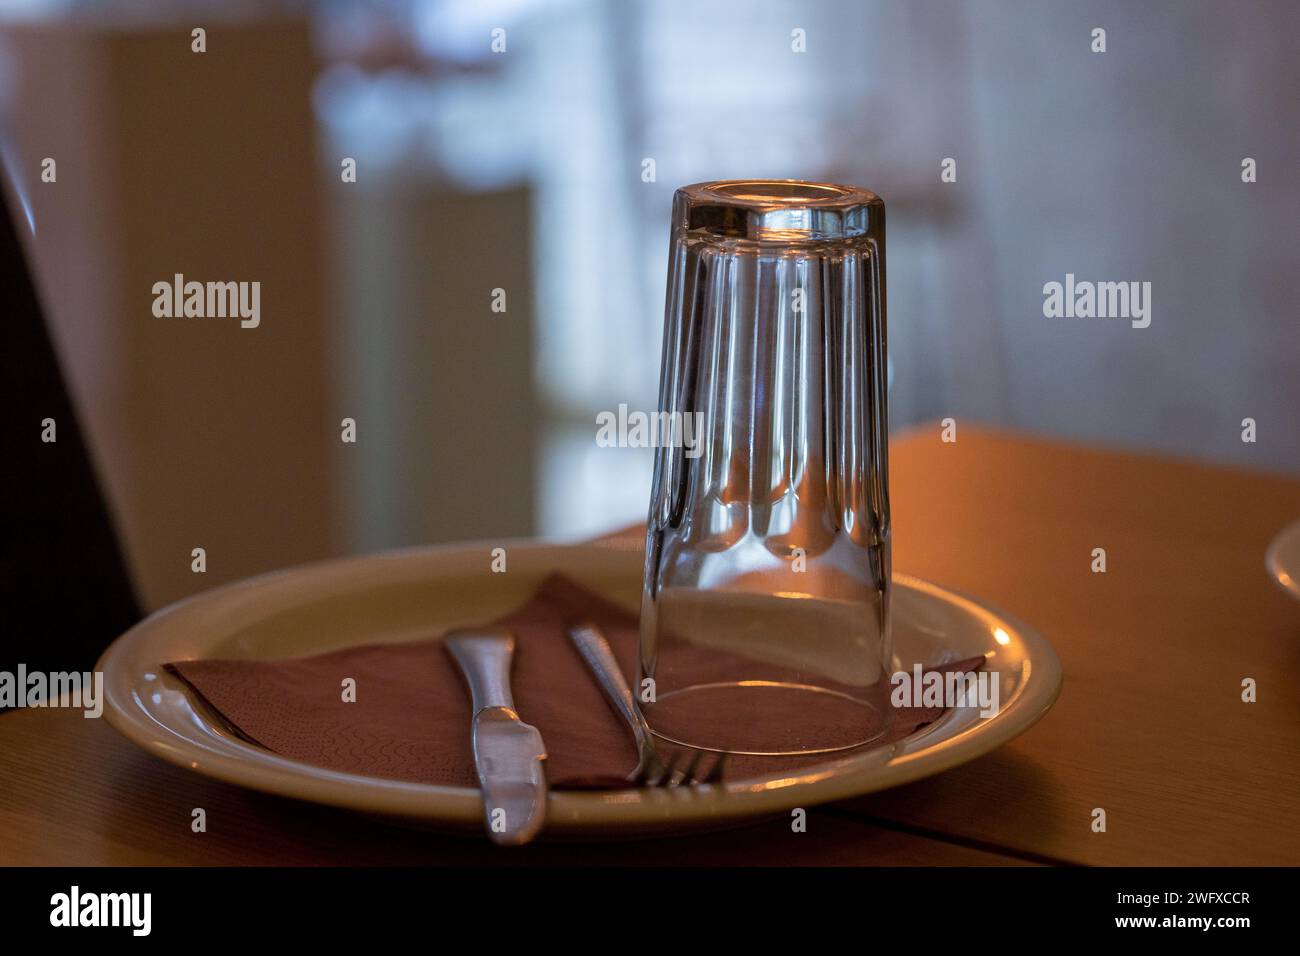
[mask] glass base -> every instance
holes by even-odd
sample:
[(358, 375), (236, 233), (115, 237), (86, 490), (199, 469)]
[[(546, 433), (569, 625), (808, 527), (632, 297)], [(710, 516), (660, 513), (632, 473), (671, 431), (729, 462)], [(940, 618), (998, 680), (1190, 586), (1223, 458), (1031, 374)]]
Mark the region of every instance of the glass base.
[(656, 702), (641, 707), (654, 734), (667, 742), (701, 750), (760, 756), (789, 756), (837, 752), (862, 746), (884, 737), (894, 716), (889, 708), (879, 709), (866, 702), (839, 691), (803, 684), (766, 681), (740, 681), (693, 685), (660, 695)]

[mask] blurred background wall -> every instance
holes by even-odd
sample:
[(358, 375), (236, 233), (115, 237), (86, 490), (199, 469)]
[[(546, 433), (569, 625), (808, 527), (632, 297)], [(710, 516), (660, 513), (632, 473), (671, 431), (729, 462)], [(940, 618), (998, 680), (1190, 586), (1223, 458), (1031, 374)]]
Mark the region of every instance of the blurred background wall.
[[(644, 517), (651, 452), (594, 445), (597, 411), (655, 407), (670, 198), (677, 185), (708, 179), (770, 177), (840, 180), (874, 188), (888, 203), (892, 428), (946, 416), (1255, 469), (1300, 473), (1300, 277), (1294, 244), (1300, 185), (1293, 174), (1300, 137), (1300, 6), (1286, 0), (1120, 2), (680, 0), (409, 0), (365, 3), (6, 3), (0, 48), (4, 156), (29, 197), (38, 277), (148, 607), (232, 578), (326, 555), (430, 541), (532, 534), (576, 538)], [(177, 271), (198, 279), (260, 279), (264, 284), (261, 328), (153, 318), (149, 288)], [(1044, 319), (1042, 286), (1069, 273), (1081, 279), (1152, 282), (1153, 323)], [(40, 182), (41, 158), (58, 157), (58, 183)], [(194, 546), (208, 547), (208, 574), (190, 572)], [(357, 419), (357, 443), (340, 441), (342, 418)], [(191, 52), (192, 28), (207, 29), (207, 53)], [(1258, 421), (1258, 442), (1240, 441), (1244, 417)], [(1244, 157), (1258, 162), (1258, 182), (1241, 182)], [(956, 182), (940, 181), (943, 159), (956, 159)], [(1091, 52), (1095, 27), (1106, 29), (1106, 53)], [(342, 181), (343, 159), (356, 159), (356, 182)]]

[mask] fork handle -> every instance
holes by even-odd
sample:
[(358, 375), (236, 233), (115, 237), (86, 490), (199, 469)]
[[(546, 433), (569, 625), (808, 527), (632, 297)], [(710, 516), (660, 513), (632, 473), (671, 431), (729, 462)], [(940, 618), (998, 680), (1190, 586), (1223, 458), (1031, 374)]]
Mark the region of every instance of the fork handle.
[(590, 622), (583, 622), (570, 628), (568, 632), (570, 639), (593, 674), (607, 699), (618, 715), (629, 724), (640, 748), (650, 744), (651, 737), (649, 728), (636, 705), (633, 694), (607, 641), (598, 628)]

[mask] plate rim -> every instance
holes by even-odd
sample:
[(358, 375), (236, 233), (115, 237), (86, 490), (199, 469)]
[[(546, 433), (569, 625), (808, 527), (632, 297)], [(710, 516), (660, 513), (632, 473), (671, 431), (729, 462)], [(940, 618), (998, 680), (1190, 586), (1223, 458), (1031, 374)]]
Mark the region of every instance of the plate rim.
[[(234, 740), (235, 746), (257, 751), (257, 760), (219, 752), (155, 719), (125, 688), (137, 688), (144, 675), (129, 668), (128, 652), (178, 617), (242, 597), (267, 586), (347, 573), (349, 569), (386, 562), (423, 559), (436, 562), (469, 552), (504, 547), (513, 554), (524, 550), (534, 557), (563, 554), (580, 560), (641, 558), (632, 549), (595, 542), (566, 544), (536, 539), (500, 539), (397, 549), (311, 562), (235, 581), (192, 595), (151, 613), (115, 640), (94, 666), (104, 674), (104, 718), (123, 737), (149, 754), (201, 775), (257, 791), (341, 808), (439, 824), (458, 830), (482, 826), (482, 806), (477, 789), (373, 777), (321, 768)], [(1064, 676), (1058, 655), (1043, 635), (1020, 619), (964, 592), (897, 571), (892, 581), (940, 600), (960, 605), (966, 614), (1005, 622), (1024, 645), (1032, 668), (997, 714), (908, 753), (896, 754), (897, 745), (826, 762), (779, 781), (757, 778), (728, 782), (722, 791), (670, 790), (597, 792), (553, 791), (548, 795), (546, 835), (574, 836), (615, 827), (634, 832), (670, 830), (776, 814), (794, 808), (862, 796), (936, 774), (995, 750), (1035, 725), (1059, 698)], [(193, 691), (184, 689), (194, 707)]]

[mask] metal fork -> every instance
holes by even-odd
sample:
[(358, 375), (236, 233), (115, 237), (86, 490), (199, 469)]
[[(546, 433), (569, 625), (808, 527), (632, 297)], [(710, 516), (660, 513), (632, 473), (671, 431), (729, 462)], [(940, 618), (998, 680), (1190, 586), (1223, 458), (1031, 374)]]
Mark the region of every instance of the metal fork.
[(589, 668), (613, 709), (631, 728), (638, 751), (638, 763), (626, 779), (635, 786), (676, 788), (683, 785), (693, 786), (721, 782), (726, 755), (722, 752), (711, 765), (706, 764), (706, 751), (696, 750), (682, 766), (682, 751), (674, 751), (665, 764), (654, 745), (652, 732), (636, 705), (632, 691), (627, 683), (606, 639), (597, 626), (590, 622), (582, 622), (571, 627), (568, 632), (570, 639)]

